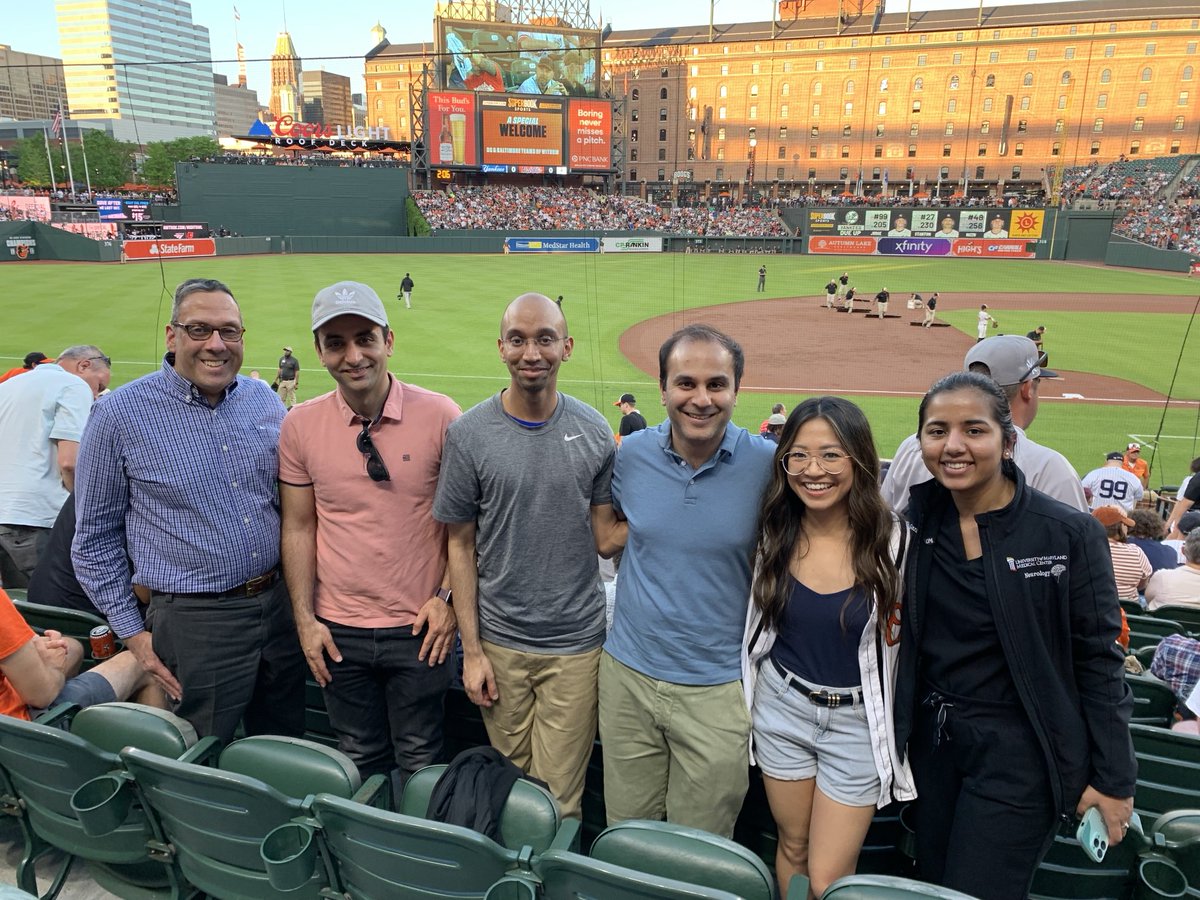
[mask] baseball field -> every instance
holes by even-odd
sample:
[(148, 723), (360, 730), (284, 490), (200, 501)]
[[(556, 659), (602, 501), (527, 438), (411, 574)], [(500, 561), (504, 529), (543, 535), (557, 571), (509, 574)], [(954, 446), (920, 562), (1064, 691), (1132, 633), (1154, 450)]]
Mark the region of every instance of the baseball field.
[[(791, 406), (803, 396), (826, 392), (852, 396), (869, 413), (883, 457), (914, 429), (920, 394), (938, 377), (959, 367), (974, 338), (979, 303), (987, 303), (1002, 333), (1023, 333), (1043, 324), (1050, 365), (1064, 377), (1042, 382), (1040, 411), (1030, 436), (1063, 452), (1081, 473), (1099, 465), (1105, 452), (1139, 439), (1154, 467), (1153, 485), (1177, 483), (1200, 450), (1200, 321), (1193, 321), (1200, 284), (1183, 276), (1057, 262), (684, 254), (455, 256), (378, 254), (235, 257), (121, 265), (34, 263), (4, 266), (0, 363), (11, 368), (31, 349), (53, 354), (73, 343), (95, 343), (113, 358), (114, 387), (159, 365), (172, 289), (186, 277), (214, 277), (228, 283), (242, 304), (247, 329), (243, 375), (256, 368), (270, 381), (283, 345), (292, 345), (301, 362), (301, 399), (332, 389), (332, 380), (316, 360), (309, 324), (309, 305), (318, 288), (342, 279), (365, 281), (385, 298), (397, 337), (391, 369), (398, 377), (449, 394), (465, 408), (505, 385), (508, 376), (495, 348), (500, 316), (507, 301), (527, 290), (563, 297), (575, 351), (560, 373), (560, 388), (596, 406), (616, 425), (613, 399), (630, 390), (650, 422), (661, 420), (656, 355), (661, 338), (683, 323), (707, 320), (733, 334), (746, 349), (747, 369), (734, 421), (755, 429), (777, 400)], [(882, 320), (823, 309), (823, 285), (845, 270), (864, 301), (886, 286), (891, 291), (890, 318)], [(910, 294), (940, 292), (938, 318), (950, 327), (926, 329), (910, 326), (923, 312), (905, 309)], [(405, 271), (415, 280), (412, 311), (394, 298)], [(766, 292), (756, 292), (757, 269), (768, 267)]]

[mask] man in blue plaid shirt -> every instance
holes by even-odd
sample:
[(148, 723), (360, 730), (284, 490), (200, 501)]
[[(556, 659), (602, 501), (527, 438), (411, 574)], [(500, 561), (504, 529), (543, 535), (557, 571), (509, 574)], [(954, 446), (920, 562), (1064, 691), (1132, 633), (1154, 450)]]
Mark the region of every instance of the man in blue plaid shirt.
[(1186, 704), (1187, 699), (1200, 681), (1200, 641), (1177, 634), (1164, 638), (1157, 647), (1150, 668), (1151, 673), (1169, 684), (1178, 699), (1178, 710), (1187, 718), (1194, 718)]
[[(264, 382), (237, 375), (243, 359), (243, 324), (240, 309), (229, 288), (216, 280), (192, 279), (178, 286), (166, 335), (167, 352), (161, 369), (116, 390), (96, 403), (81, 440), (76, 479), (77, 528), (71, 552), (79, 582), (117, 634), (178, 705), (176, 710), (201, 733), (228, 741), (243, 718), (247, 734), (303, 734), (305, 664), (293, 622), (288, 594), (279, 573), (280, 523), (277, 494), (277, 445), (285, 408)], [(152, 594), (144, 620), (132, 585), (144, 585)]]

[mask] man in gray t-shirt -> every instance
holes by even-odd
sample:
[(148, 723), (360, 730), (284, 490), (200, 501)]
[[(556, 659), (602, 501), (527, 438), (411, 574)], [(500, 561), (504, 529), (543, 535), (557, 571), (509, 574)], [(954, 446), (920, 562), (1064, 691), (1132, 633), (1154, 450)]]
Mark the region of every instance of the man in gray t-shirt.
[(612, 511), (610, 483), (616, 447), (607, 421), (591, 407), (556, 391), (557, 372), (574, 348), (562, 312), (547, 296), (526, 293), (512, 302), (503, 316), (498, 347), (512, 377), (508, 388), (471, 409), (451, 425), (446, 438), (433, 516), (449, 526), (449, 570), (464, 652), (464, 685), (472, 701), (480, 705), (491, 743), (524, 770), (548, 783), (567, 816), (580, 816), (583, 779), (596, 731), (598, 661), (605, 634), (604, 597), (595, 554), (610, 555), (624, 543), (624, 529)]

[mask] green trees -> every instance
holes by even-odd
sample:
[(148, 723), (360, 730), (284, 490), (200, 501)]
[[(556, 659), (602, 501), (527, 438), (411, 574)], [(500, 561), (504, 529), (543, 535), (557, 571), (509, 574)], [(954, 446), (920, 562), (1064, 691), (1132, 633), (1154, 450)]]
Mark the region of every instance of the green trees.
[(194, 158), (202, 158), (219, 154), (221, 150), (219, 143), (212, 137), (189, 137), (166, 142), (152, 142), (146, 145), (146, 156), (142, 169), (144, 179), (147, 184), (157, 186), (175, 186), (175, 163)]
[[(132, 180), (136, 145), (116, 140), (103, 131), (85, 129), (82, 149), (77, 140), (69, 142), (71, 167), (77, 186), (84, 187), (89, 177), (94, 190), (116, 189)], [(37, 187), (50, 187), (52, 182), (65, 187), (67, 180), (67, 170), (62, 151), (62, 142), (56, 139), (50, 139), (50, 157), (55, 168), (53, 180), (49, 173), (45, 140), (40, 136), (30, 136), (15, 146), (18, 178), (26, 184)], [(86, 148), (86, 170), (83, 162)]]

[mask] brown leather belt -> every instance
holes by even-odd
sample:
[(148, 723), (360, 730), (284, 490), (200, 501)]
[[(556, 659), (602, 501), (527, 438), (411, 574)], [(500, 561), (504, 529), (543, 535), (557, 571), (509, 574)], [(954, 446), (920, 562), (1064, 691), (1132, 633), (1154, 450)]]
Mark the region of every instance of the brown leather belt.
[(223, 592), (195, 593), (173, 593), (172, 596), (190, 598), (205, 598), (212, 599), (254, 597), (264, 592), (275, 584), (280, 576), (280, 571), (278, 566), (268, 572), (251, 579), (245, 583)]

